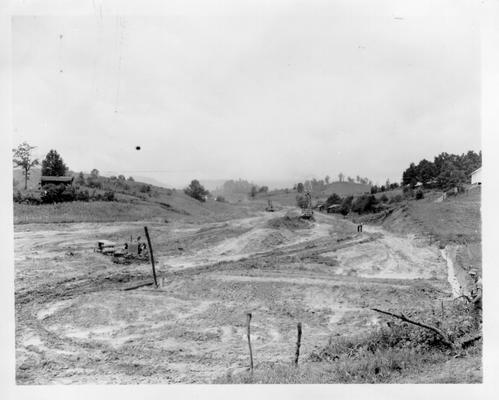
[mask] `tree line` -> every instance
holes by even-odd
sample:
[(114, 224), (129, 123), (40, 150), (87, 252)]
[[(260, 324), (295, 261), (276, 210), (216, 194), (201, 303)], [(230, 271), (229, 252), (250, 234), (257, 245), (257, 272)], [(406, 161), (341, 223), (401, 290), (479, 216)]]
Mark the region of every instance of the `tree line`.
[(412, 163), (409, 166), (403, 173), (402, 178), (402, 184), (414, 188), (419, 182), (425, 187), (446, 190), (456, 187), (460, 187), (464, 184), (470, 182), (470, 177), (472, 172), (481, 167), (482, 163), (482, 154), (480, 150), (477, 154), (471, 150), (460, 155), (443, 152), (435, 157), (433, 162), (425, 159), (421, 160), (418, 164)]

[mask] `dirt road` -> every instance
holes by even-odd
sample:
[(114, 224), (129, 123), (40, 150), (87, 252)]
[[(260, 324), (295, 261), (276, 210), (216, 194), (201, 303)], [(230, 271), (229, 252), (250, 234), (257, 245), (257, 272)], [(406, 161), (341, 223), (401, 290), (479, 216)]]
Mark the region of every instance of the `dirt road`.
[(247, 344), (245, 334), (245, 314), (252, 311), (252, 340), (256, 367), (263, 362), (292, 362), (297, 322), (303, 323), (302, 359), (305, 363), (315, 348), (324, 345), (331, 335), (346, 335), (373, 328), (382, 321), (367, 308), (408, 309), (432, 305), (438, 298), (450, 299), (451, 291), (446, 279), (447, 266), (439, 251), (410, 236), (397, 236), (379, 228), (367, 227), (364, 233), (357, 233), (354, 225), (341, 218), (320, 214), (313, 224), (285, 216), (287, 209), (277, 213), (259, 213), (252, 217), (202, 225), (148, 224), (158, 262), (159, 288), (147, 287), (130, 291), (121, 290), (132, 283), (150, 279), (149, 264), (116, 265), (108, 258), (92, 251), (97, 238), (118, 241), (142, 234), (143, 223), (24, 225), (15, 228), (16, 304), (16, 363), (17, 383), (24, 384), (70, 383), (207, 383), (225, 374), (246, 368), (248, 364)]

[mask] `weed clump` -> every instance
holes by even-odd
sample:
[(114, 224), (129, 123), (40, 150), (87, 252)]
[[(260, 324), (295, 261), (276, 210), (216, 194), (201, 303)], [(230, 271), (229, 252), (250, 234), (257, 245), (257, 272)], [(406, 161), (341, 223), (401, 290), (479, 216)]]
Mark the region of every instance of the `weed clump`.
[(306, 229), (310, 228), (312, 226), (311, 223), (305, 220), (298, 215), (286, 214), (285, 216), (272, 219), (267, 222), (267, 226), (272, 229), (287, 229), (291, 230)]

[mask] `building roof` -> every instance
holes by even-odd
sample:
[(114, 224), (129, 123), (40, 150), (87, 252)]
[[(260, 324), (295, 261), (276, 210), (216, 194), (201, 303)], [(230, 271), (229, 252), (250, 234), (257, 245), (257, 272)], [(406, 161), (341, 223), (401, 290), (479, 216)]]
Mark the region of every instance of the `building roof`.
[(71, 182), (75, 179), (74, 178), (73, 176), (41, 176), (41, 182), (47, 181), (56, 182)]
[(472, 172), (471, 175), (472, 175), (480, 171), (481, 171), (482, 167), (479, 167), (479, 168)]

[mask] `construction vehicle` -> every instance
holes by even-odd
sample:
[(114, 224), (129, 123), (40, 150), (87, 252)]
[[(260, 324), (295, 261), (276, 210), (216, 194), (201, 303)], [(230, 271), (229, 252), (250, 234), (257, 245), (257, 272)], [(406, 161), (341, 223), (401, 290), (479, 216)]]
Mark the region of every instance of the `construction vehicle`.
[(306, 202), (302, 208), (302, 213), (301, 218), (306, 219), (313, 219), (313, 215), (312, 200), (310, 193), (308, 190), (305, 194)]
[(99, 252), (105, 255), (109, 255), (113, 257), (113, 262), (120, 264), (127, 264), (133, 262), (146, 262), (149, 256), (146, 244), (140, 240), (140, 235), (134, 243), (133, 237), (130, 239), (130, 243), (126, 242), (122, 245), (117, 244), (116, 242), (112, 242), (108, 240), (98, 240), (97, 247), (93, 249), (95, 252)]
[(268, 212), (274, 212), (275, 210), (272, 203), (272, 200), (268, 199), (268, 205), (265, 210)]

